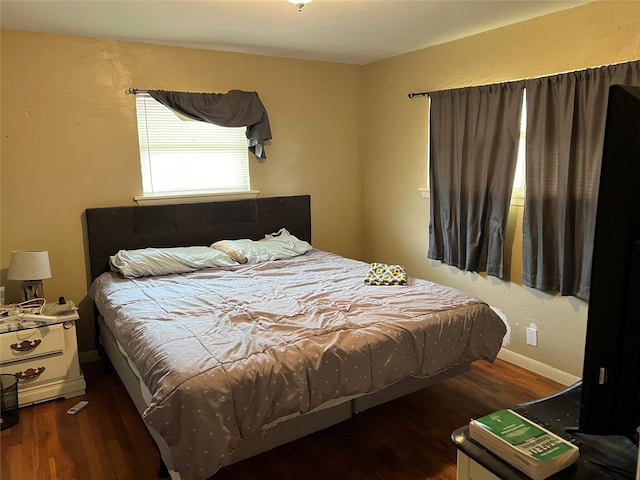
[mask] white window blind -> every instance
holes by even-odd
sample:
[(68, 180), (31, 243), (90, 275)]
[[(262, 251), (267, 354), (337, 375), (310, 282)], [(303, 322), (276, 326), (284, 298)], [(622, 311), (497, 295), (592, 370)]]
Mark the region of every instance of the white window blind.
[(137, 94), (136, 103), (141, 166), (144, 195), (180, 193), (225, 192), (248, 192), (250, 187), (246, 127), (223, 127), (203, 122), (180, 118), (171, 110), (147, 95)]

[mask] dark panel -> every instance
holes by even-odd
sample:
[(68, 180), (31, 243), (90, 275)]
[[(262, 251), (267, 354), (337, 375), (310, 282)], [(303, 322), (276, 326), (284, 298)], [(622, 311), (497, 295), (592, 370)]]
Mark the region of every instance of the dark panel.
[(258, 227), (258, 231), (262, 235), (258, 238), (264, 238), (262, 232), (267, 233), (275, 232), (281, 228), (285, 228), (292, 234), (301, 239), (311, 243), (311, 222), (307, 221), (310, 210), (310, 196), (303, 197), (286, 197), (266, 198), (259, 204)]
[(583, 382), (579, 428), (582, 433), (602, 435), (620, 435), (633, 436), (640, 423), (640, 181), (640, 87), (610, 86), (599, 188), (592, 263), (592, 271), (584, 359)]
[(152, 247), (163, 247), (207, 245), (219, 240), (244, 238), (259, 239), (283, 227), (299, 238), (311, 242), (310, 196), (273, 197), (247, 200), (169, 205), (92, 208), (86, 210), (87, 232), (91, 280), (108, 269), (108, 258), (119, 250)]

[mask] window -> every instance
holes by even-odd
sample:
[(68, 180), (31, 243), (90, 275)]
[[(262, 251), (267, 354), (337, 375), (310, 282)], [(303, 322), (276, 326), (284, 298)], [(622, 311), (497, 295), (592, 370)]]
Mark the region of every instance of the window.
[[(522, 110), (520, 121), (520, 133), (517, 157), (517, 161), (512, 191), (511, 204), (516, 205), (523, 206), (524, 202), (526, 182), (526, 128), (527, 122), (526, 99), (526, 89), (523, 89)], [(418, 189), (420, 194), (425, 198), (429, 198), (429, 165), (431, 137), (432, 136), (428, 135), (427, 148), (427, 173), (426, 186)], [(427, 125), (430, 125), (430, 98), (429, 100)]]
[(513, 186), (511, 204), (524, 205), (525, 190), (526, 184), (526, 132), (527, 120), (526, 89), (523, 90), (522, 110), (520, 122), (520, 135), (516, 167)]
[(143, 189), (143, 196), (186, 194), (249, 192), (250, 187), (246, 127), (221, 127), (213, 124), (185, 119), (147, 95), (137, 94), (136, 104)]
[[(505, 265), (504, 256), (504, 242), (508, 216), (508, 207), (512, 194), (521, 126), (522, 94), (523, 82), (513, 82), (476, 87), (470, 87), (431, 93), (431, 155), (430, 159), (431, 191), (428, 258), (441, 261), (466, 271), (485, 272), (489, 275), (503, 278)], [(486, 119), (500, 119), (500, 121), (486, 121)]]

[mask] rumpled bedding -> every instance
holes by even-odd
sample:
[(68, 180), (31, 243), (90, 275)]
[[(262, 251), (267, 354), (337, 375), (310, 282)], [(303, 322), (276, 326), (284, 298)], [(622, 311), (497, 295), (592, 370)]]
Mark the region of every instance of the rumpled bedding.
[(332, 399), (377, 391), (407, 376), (423, 377), (438, 373), (457, 364), (482, 358), (494, 360), (506, 329), (499, 317), (483, 301), (448, 287), (410, 277), (402, 290), (365, 285), (362, 280), (370, 265), (314, 249), (303, 255), (276, 261), (201, 270), (184, 274), (126, 279), (115, 273), (106, 273), (97, 278), (89, 291), (106, 323), (143, 378), (153, 397), (142, 418), (166, 440), (183, 480), (208, 478), (229, 460), (240, 439), (256, 434), (263, 426), (289, 415), (308, 412)]
[(211, 248), (219, 250), (227, 254), (235, 261), (242, 264), (246, 263), (253, 264), (293, 257), (303, 254), (312, 249), (312, 246), (307, 242), (299, 239), (293, 235), (283, 227), (277, 232), (265, 235), (265, 238), (258, 240), (245, 239), (231, 240), (222, 240), (212, 244)]

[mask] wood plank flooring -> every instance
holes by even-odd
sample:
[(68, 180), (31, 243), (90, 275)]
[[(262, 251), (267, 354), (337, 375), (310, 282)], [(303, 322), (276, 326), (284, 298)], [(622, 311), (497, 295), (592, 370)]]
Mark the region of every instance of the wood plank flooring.
[[(474, 363), (470, 372), (359, 414), (343, 423), (250, 459), (221, 469), (211, 480), (327, 479), (370, 480), (376, 479), (397, 480), (455, 479), (456, 450), (450, 439), (451, 432), (476, 417), (498, 409), (543, 397), (561, 390), (561, 385), (498, 359), (494, 364), (482, 361)], [(7, 480), (94, 480), (110, 479), (151, 480), (156, 478), (159, 455), (135, 408), (115, 376), (104, 369), (101, 362), (83, 364), (88, 393), (81, 397), (62, 399), (20, 409), (19, 423), (0, 433), (0, 478)], [(89, 405), (73, 417), (65, 411), (82, 399), (89, 400)]]

